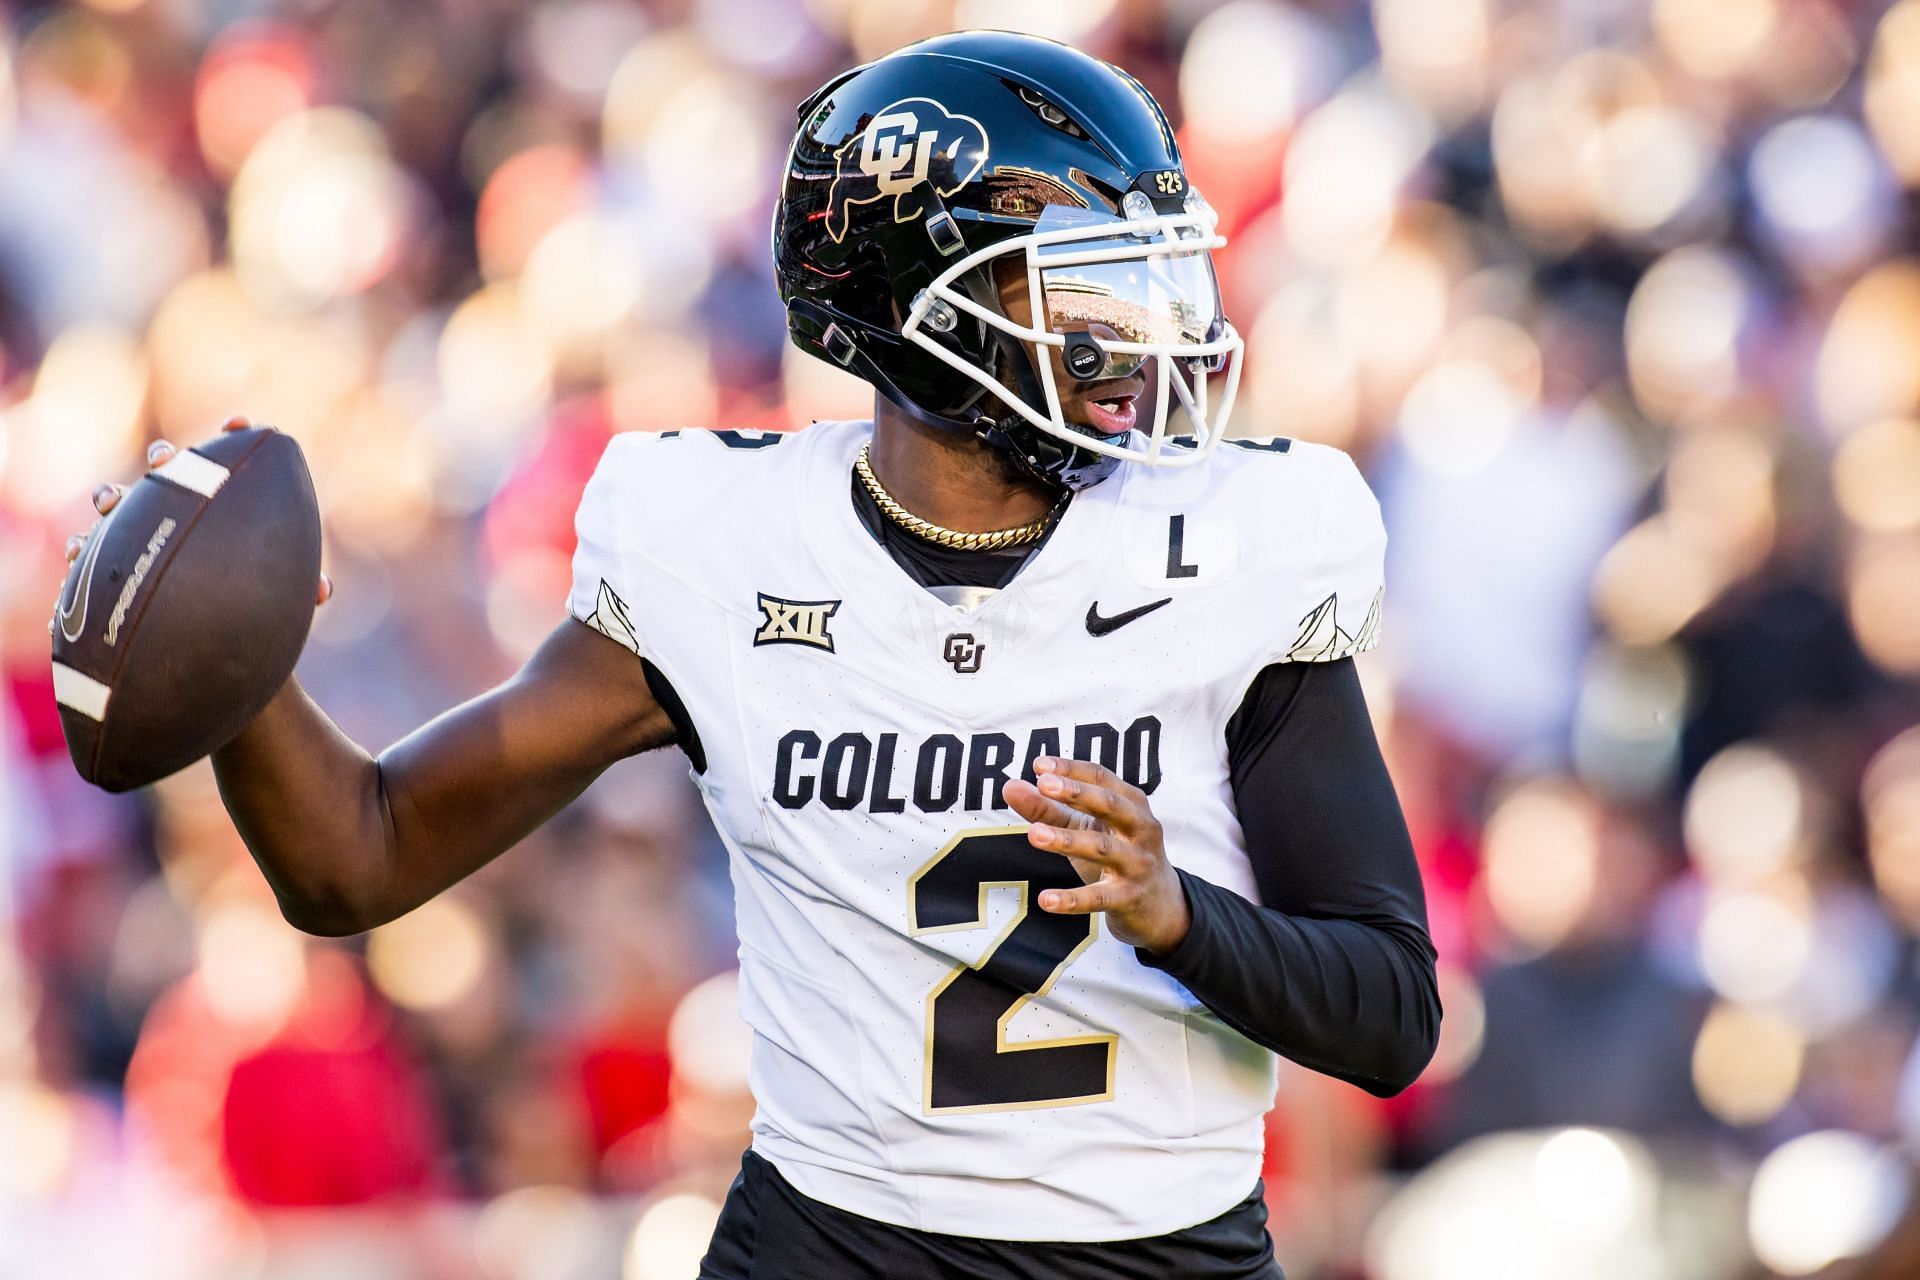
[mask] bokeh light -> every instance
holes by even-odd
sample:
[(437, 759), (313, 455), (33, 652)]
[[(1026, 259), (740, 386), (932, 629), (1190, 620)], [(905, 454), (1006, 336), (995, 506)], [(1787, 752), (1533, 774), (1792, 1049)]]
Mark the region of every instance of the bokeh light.
[(1920, 728), (1901, 733), (1876, 754), (1863, 775), (1861, 799), (1866, 818), (1867, 849), (1877, 889), (1909, 932), (1920, 932)]
[(1658, 1166), (1644, 1144), (1627, 1134), (1586, 1128), (1496, 1134), (1463, 1145), (1420, 1172), (1377, 1218), (1366, 1239), (1365, 1259), (1369, 1273), (1386, 1280), (1464, 1280), (1468, 1277), (1554, 1277), (1558, 1280), (1600, 1280), (1608, 1274), (1630, 1274), (1650, 1280), (1679, 1280), (1661, 1240), (1663, 1225), (1656, 1210), (1662, 1186)]
[(1809, 799), (1796, 771), (1774, 751), (1758, 745), (1738, 745), (1723, 750), (1704, 766), (1687, 795), (1684, 820), (1687, 848), (1702, 873), (1715, 884), (1738, 885), (1762, 880), (1783, 869), (1808, 850)]
[(486, 1280), (524, 1280), (528, 1277), (568, 1277), (586, 1274), (601, 1263), (600, 1220), (593, 1199), (578, 1189), (555, 1185), (530, 1185), (511, 1189), (486, 1204), (476, 1220), (473, 1237), (475, 1258)]
[(1832, 473), (1835, 496), (1841, 511), (1860, 528), (1874, 532), (1896, 532), (1920, 529), (1920, 421), (1910, 418), (1893, 418), (1867, 424), (1847, 437), (1835, 454)]
[(1802, 1078), (1806, 1047), (1805, 1037), (1791, 1020), (1760, 1009), (1722, 1002), (1712, 1009), (1701, 1028), (1692, 1056), (1692, 1083), (1701, 1103), (1720, 1120), (1734, 1126), (1761, 1125), (1773, 1119), (1788, 1105)]
[(1786, 1276), (1809, 1275), (1841, 1259), (1861, 1254), (1889, 1228), (1904, 1196), (1907, 1181), (1895, 1157), (1859, 1135), (1836, 1131), (1811, 1133), (1785, 1143), (1767, 1156), (1754, 1175), (1748, 1219), (1753, 1252), (1763, 1264)]
[(1879, 147), (1900, 178), (1909, 186), (1920, 185), (1920, 4), (1913, 0), (1901, 0), (1887, 9), (1877, 29), (1869, 63), (1865, 92), (1865, 113)]
[(1790, 881), (1765, 888), (1714, 890), (1708, 896), (1699, 931), (1699, 965), (1714, 991), (1735, 1002), (1754, 1003), (1783, 999), (1806, 972), (1814, 947), (1812, 904), (1804, 883)]
[(668, 1025), (668, 1044), (678, 1074), (705, 1092), (717, 1094), (737, 1093), (745, 1090), (753, 1033), (739, 1013), (739, 974), (730, 972), (711, 977), (688, 992), (676, 1008)]
[(201, 151), (211, 169), (229, 179), (237, 173), (253, 148), (280, 122), (315, 105), (316, 73), (306, 47), (292, 30), (268, 25), (230, 27), (210, 49), (200, 65), (195, 88), (195, 124)]
[(1847, 568), (1847, 607), (1856, 637), (1865, 653), (1884, 670), (1901, 675), (1920, 674), (1920, 536), (1908, 535), (1868, 539), (1856, 548)]
[(696, 1273), (718, 1217), (720, 1205), (704, 1196), (686, 1192), (663, 1196), (644, 1208), (630, 1235), (624, 1257), (622, 1280), (674, 1280)]
[(1484, 1040), (1486, 1012), (1483, 994), (1470, 972), (1442, 962), (1437, 968), (1437, 987), (1445, 1014), (1436, 1051), (1421, 1079), (1430, 1084), (1442, 1084), (1457, 1077), (1477, 1059)]
[(277, 914), (257, 902), (241, 898), (211, 910), (201, 927), (199, 942), (199, 974), (208, 1005), (223, 1022), (267, 1036), (289, 1015), (304, 989), (306, 968), (301, 937), (279, 919)]
[(528, 323), (560, 364), (584, 354), (597, 355), (601, 344), (640, 307), (644, 289), (642, 267), (624, 230), (603, 219), (584, 214), (559, 223), (544, 236), (527, 259), (518, 294)]
[(588, 158), (572, 147), (552, 143), (521, 150), (494, 168), (482, 192), (476, 215), (476, 238), (480, 265), (490, 280), (517, 275), (537, 245), (561, 223), (584, 212), (591, 196), (591, 167)]
[(14, 74), (14, 60), (11, 34), (4, 22), (0, 20), (0, 147), (4, 147), (11, 137), (18, 108)]
[(554, 370), (553, 357), (536, 328), (516, 286), (500, 284), (487, 286), (466, 298), (450, 315), (438, 342), (437, 369), (450, 429), (460, 432), (476, 465), (511, 447), (536, 421), (551, 389)]
[(1654, 264), (1636, 285), (1626, 316), (1626, 358), (1634, 394), (1640, 405), (1655, 418), (1674, 421), (1699, 404), (1723, 400), (1740, 384), (1740, 339), (1755, 307), (1741, 264), (1726, 252), (1712, 248), (1690, 247), (1673, 251)]
[(268, 130), (248, 157), (234, 183), (230, 212), (235, 269), (243, 286), (262, 305), (273, 309), (308, 310), (338, 296), (364, 292), (395, 267), (406, 231), (408, 195), (402, 174), (392, 161), (376, 123), (339, 108), (324, 108), (290, 115)]
[[(826, 51), (827, 43), (807, 3), (792, 3), (787, 0), (702, 0), (693, 17), (708, 46), (730, 61), (770, 74), (805, 75)], [(1047, 6), (1061, 10), (1070, 31), (1079, 23), (1097, 23), (1102, 0), (1091, 0), (1077, 5)], [(1001, 11), (1002, 22), (981, 24), (1011, 28), (1019, 16)], [(751, 41), (735, 38), (743, 30), (755, 33)]]
[(1526, 948), (1542, 951), (1564, 940), (1585, 912), (1595, 892), (1599, 855), (1598, 816), (1590, 800), (1567, 781), (1549, 778), (1522, 783), (1501, 802), (1489, 819), (1484, 838), (1485, 886), (1489, 902), (1503, 927)]
[(1369, 385), (1388, 397), (1403, 392), (1439, 350), (1449, 316), (1453, 280), (1438, 248), (1425, 235), (1395, 234), (1377, 253), (1341, 276), (1333, 302), (1333, 323), (1342, 349), (1362, 362), (1361, 374)]
[(148, 392), (149, 363), (137, 340), (126, 332), (104, 325), (79, 325), (60, 333), (43, 357), (30, 394), (7, 414), (8, 464), (0, 479), (9, 501), (28, 512), (51, 513), (67, 507), (104, 478), (118, 473), (140, 426)]
[(1662, 49), (1690, 74), (1707, 79), (1723, 79), (1750, 71), (1775, 34), (1780, 20), (1779, 0), (1654, 0), (1652, 11), (1653, 24)]
[(1757, 142), (1749, 162), (1752, 191), (1759, 215), (1788, 256), (1811, 269), (1843, 271), (1866, 260), (1879, 248), (1890, 221), (1892, 195), (1872, 145), (1861, 127), (1849, 118), (1828, 115), (1803, 117), (1778, 124)]
[(1710, 603), (1727, 584), (1723, 567), (1702, 547), (1684, 536), (1667, 514), (1655, 514), (1630, 530), (1609, 550), (1600, 565), (1593, 584), (1595, 611), (1615, 639), (1632, 647), (1656, 645), (1671, 639)]
[(1574, 760), (1582, 777), (1599, 784), (1610, 794), (1631, 797), (1651, 796), (1666, 784), (1678, 762), (1681, 731), (1693, 692), (1693, 680), (1683, 653), (1673, 644), (1644, 647), (1601, 644), (1591, 656), (1577, 706), (1574, 733)]
[(1624, 1232), (1646, 1209), (1647, 1182), (1643, 1169), (1635, 1169), (1634, 1158), (1638, 1153), (1615, 1137), (1592, 1129), (1573, 1128), (1556, 1133), (1544, 1140), (1535, 1157), (1533, 1175), (1535, 1195), (1543, 1212), (1558, 1226), (1585, 1237), (1607, 1238)]
[(1253, 144), (1290, 130), (1303, 113), (1332, 87), (1330, 75), (1334, 59), (1331, 38), (1307, 12), (1268, 0), (1230, 0), (1202, 17), (1188, 37), (1180, 66), (1180, 98), (1194, 127), (1209, 141), (1231, 145)]
[(1044, 5), (1035, 5), (1022, 0), (956, 0), (954, 8), (955, 27), (1021, 31), (1072, 44), (1083, 41), (1113, 14), (1118, 6), (1118, 0), (1056, 0)]
[[(628, 51), (615, 73), (607, 91), (602, 127), (608, 160), (616, 166), (637, 165), (640, 179), (657, 191), (676, 191), (697, 180), (703, 215), (721, 219), (754, 211), (759, 214), (781, 146), (770, 136), (768, 112), (755, 82), (720, 66), (685, 34), (651, 35)], [(676, 206), (675, 226), (683, 224), (683, 211)]]
[(1920, 363), (1911, 358), (1920, 345), (1920, 262), (1901, 258), (1874, 268), (1850, 287), (1835, 312), (1819, 352), (1815, 386), (1822, 420), (1836, 435), (1879, 419), (1910, 415), (1920, 408)]
[(1348, 87), (1305, 119), (1287, 151), (1283, 216), (1288, 243), (1306, 261), (1323, 266), (1364, 260), (1383, 245), (1393, 226), (1400, 190), (1431, 142), (1425, 120), (1375, 83)]
[(527, 54), (542, 78), (587, 111), (597, 108), (608, 89), (626, 51), (647, 34), (649, 25), (644, 11), (617, 0), (557, 0), (531, 8), (525, 36)]
[(62, 1093), (30, 1081), (15, 1083), (0, 1078), (0, 1141), (9, 1156), (0, 1163), (0, 1193), (24, 1199), (52, 1199), (71, 1174), (76, 1142), (74, 1107)]
[(1420, 465), (1446, 475), (1466, 476), (1486, 468), (1531, 417), (1541, 389), (1540, 353), (1532, 338), (1519, 326), (1495, 317), (1480, 317), (1458, 324), (1448, 337), (1443, 355), (1413, 385), (1403, 402), (1400, 429), (1410, 456)]
[(1381, 49), (1383, 70), (1398, 89), (1449, 119), (1479, 106), (1486, 94), (1493, 33), (1493, 16), (1487, 0), (1373, 0), (1373, 17)]
[(1593, 205), (1600, 222), (1623, 235), (1645, 235), (1667, 228), (1686, 213), (1705, 192), (1715, 159), (1716, 145), (1701, 122), (1677, 107), (1661, 104), (1625, 110), (1602, 124), (1590, 141), (1586, 159)]
[(1357, 361), (1337, 342), (1337, 330), (1327, 321), (1332, 300), (1310, 282), (1301, 281), (1283, 290), (1263, 307), (1254, 323), (1245, 353), (1250, 417), (1275, 433), (1339, 446), (1351, 443), (1358, 424), (1359, 394)]
[(485, 925), (459, 898), (444, 897), (428, 902), (407, 915), (375, 930), (367, 940), (368, 971), (383, 994), (403, 1007), (424, 1010), (442, 1009), (457, 1003), (474, 990), (489, 960), (489, 942)]

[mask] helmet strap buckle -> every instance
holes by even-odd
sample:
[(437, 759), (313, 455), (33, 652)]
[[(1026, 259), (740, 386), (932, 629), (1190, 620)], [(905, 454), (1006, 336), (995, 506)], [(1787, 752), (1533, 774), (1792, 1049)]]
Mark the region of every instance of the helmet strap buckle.
[(943, 208), (925, 219), (924, 226), (929, 238), (938, 252), (944, 257), (951, 257), (965, 250), (965, 240), (950, 212)]
[(836, 323), (830, 322), (822, 333), (820, 341), (827, 353), (838, 363), (844, 367), (852, 364), (858, 353), (857, 343)]

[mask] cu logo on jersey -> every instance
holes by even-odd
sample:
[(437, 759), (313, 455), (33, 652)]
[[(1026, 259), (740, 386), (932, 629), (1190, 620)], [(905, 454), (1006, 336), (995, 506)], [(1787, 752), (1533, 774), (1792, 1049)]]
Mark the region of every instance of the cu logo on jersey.
[(852, 207), (892, 198), (894, 222), (908, 222), (923, 212), (923, 203), (912, 194), (924, 183), (931, 183), (942, 197), (950, 197), (981, 174), (988, 159), (988, 139), (979, 121), (950, 112), (943, 105), (926, 98), (907, 98), (894, 103), (875, 115), (864, 130), (836, 153), (836, 176), (828, 199), (828, 232), (836, 243), (844, 241), (850, 226)]
[(958, 674), (973, 674), (980, 670), (986, 645), (969, 633), (955, 633), (947, 636), (944, 642), (942, 656)]

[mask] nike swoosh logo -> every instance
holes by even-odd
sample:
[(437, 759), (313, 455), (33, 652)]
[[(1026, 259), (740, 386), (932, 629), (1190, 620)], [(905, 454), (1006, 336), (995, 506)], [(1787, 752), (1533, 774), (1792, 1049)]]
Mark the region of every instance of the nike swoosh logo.
[(97, 559), (104, 541), (100, 529), (96, 529), (89, 541), (85, 558), (72, 601), (62, 601), (57, 615), (62, 634), (69, 644), (78, 641), (85, 629), (92, 577)]
[(1091, 636), (1098, 637), (1106, 635), (1172, 602), (1171, 596), (1112, 615), (1103, 617), (1099, 614), (1097, 602), (1090, 604), (1085, 619), (1086, 630)]

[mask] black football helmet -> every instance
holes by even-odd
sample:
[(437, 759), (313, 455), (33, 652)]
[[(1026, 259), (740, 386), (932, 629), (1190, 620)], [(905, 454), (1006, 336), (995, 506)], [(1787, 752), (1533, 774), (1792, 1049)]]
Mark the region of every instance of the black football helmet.
[[(773, 226), (775, 265), (793, 339), (805, 351), (848, 368), (920, 421), (977, 436), (1044, 480), (1076, 489), (1099, 481), (1122, 460), (1186, 466), (1203, 460), (1223, 435), (1239, 377), (1241, 340), (1223, 316), (1209, 252), (1222, 244), (1212, 210), (1188, 182), (1168, 119), (1142, 84), (1118, 68), (1057, 42), (1005, 32), (961, 32), (925, 40), (834, 78), (804, 101)], [(1150, 360), (1158, 362), (1154, 414), (1134, 430), (1109, 434), (1063, 421), (1057, 376), (1088, 383), (1130, 376)], [(1025, 270), (1030, 323), (1021, 325), (1005, 313), (993, 268), (1004, 261)], [(1185, 407), (1195, 438), (1169, 445), (1169, 394)]]

